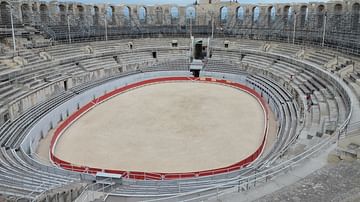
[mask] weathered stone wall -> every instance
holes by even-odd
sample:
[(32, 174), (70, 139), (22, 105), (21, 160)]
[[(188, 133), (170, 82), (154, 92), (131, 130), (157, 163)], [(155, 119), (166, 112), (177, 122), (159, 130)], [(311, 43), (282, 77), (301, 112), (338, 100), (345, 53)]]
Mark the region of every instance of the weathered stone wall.
[[(350, 19), (342, 19), (341, 14), (358, 14), (360, 7), (360, 0), (346, 1), (339, 1), (300, 3), (248, 4), (232, 2), (221, 2), (218, 0), (201, 0), (198, 4), (187, 6), (179, 6), (170, 4), (149, 6), (145, 5), (127, 5), (101, 4), (89, 5), (77, 2), (64, 2), (52, 1), (48, 2), (42, 1), (27, 1), (11, 2), (13, 9), (15, 20), (21, 23), (66, 24), (69, 18), (70, 24), (77, 24), (80, 22), (87, 25), (105, 25), (105, 15), (108, 26), (136, 25), (140, 24), (153, 25), (159, 25), (184, 24), (188, 11), (192, 6), (195, 11), (195, 17), (194, 21), (196, 25), (209, 25), (212, 18), (216, 20), (216, 23), (230, 26), (239, 21), (250, 26), (265, 27), (269, 25), (273, 15), (278, 17), (285, 16), (285, 22), (287, 18), (292, 20), (296, 17), (298, 21), (297, 26), (299, 26), (303, 23), (301, 19), (309, 15), (309, 18), (314, 18), (314, 16), (309, 14), (323, 14), (327, 13), (329, 17), (335, 17), (345, 21)], [(4, 6), (1, 6), (1, 21), (5, 21), (10, 11)], [(316, 24), (321, 24), (318, 19), (305, 19), (308, 27), (310, 28)], [(221, 12), (226, 12), (226, 19), (221, 20)], [(144, 8), (145, 14), (140, 13), (140, 8)], [(7, 1), (1, 1), (3, 5), (9, 4)], [(145, 19), (141, 19), (139, 15), (145, 15)]]

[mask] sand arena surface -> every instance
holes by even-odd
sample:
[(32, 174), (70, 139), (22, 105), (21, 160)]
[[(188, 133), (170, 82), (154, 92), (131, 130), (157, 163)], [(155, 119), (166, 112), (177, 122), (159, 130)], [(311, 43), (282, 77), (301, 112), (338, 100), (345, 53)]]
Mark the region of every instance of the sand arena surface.
[(55, 150), (55, 155), (61, 159), (75, 164), (112, 169), (151, 172), (186, 172), (220, 168), (236, 163), (253, 153), (261, 145), (265, 124), (264, 113), (260, 104), (254, 97), (241, 90), (213, 83), (193, 82), (183, 82), (161, 83), (140, 87), (119, 95), (97, 106), (85, 114), (66, 130), (58, 141)]

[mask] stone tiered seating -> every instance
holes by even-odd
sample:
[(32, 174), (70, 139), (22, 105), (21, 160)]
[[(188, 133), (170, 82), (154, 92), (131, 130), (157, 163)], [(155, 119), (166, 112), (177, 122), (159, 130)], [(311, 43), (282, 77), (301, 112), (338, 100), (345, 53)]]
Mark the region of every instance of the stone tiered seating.
[(332, 59), (335, 57), (333, 53), (329, 53), (321, 50), (322, 51), (319, 50), (315, 51), (310, 51), (306, 54), (305, 59), (305, 60), (313, 63), (320, 66), (324, 66), (327, 63)]
[(21, 50), (20, 52), (19, 50), (19, 56), (20, 56), (26, 60), (29, 65), (32, 64), (38, 64), (44, 62), (45, 62), (39, 55), (37, 52), (25, 50)]
[(77, 181), (77, 179), (54, 174), (51, 174), (35, 168), (27, 164), (23, 161), (15, 150), (1, 148), (0, 155), (0, 179), (1, 183), (0, 187), (4, 188), (6, 194), (8, 192), (11, 194), (22, 196), (30, 196), (30, 198), (34, 198), (36, 196), (49, 189), (65, 185)]
[(83, 60), (80, 62), (78, 63), (88, 71), (95, 71), (101, 69), (107, 69), (117, 67), (118, 65), (113, 57), (104, 57), (100, 58), (95, 58)]
[(142, 72), (155, 71), (175, 71), (173, 70), (188, 71), (189, 69), (189, 60), (187, 59), (172, 59), (170, 60), (160, 61), (153, 64), (147, 67), (141, 68), (140, 68)]
[(235, 40), (233, 43), (235, 44), (231, 47), (233, 47), (237, 49), (248, 49), (259, 50), (260, 48), (263, 44), (263, 42), (261, 41), (245, 40)]
[[(118, 74), (111, 75), (107, 78), (98, 79), (91, 82), (81, 84), (66, 92), (61, 92), (48, 100), (23, 112), (18, 118), (1, 126), (0, 131), (1, 154), (0, 159), (0, 190), (18, 196), (36, 196), (42, 191), (57, 185), (64, 185), (79, 180), (79, 175), (69, 176), (69, 172), (42, 165), (20, 149), (21, 142), (24, 138), (25, 132), (31, 125), (49, 111), (79, 93), (112, 79), (127, 75), (149, 71), (172, 71), (176, 70), (187, 71), (189, 65), (187, 49), (190, 43), (190, 39), (178, 39), (178, 48), (171, 47), (171, 39), (156, 39), (148, 39), (120, 40), (114, 41), (61, 45), (45, 49), (55, 59), (51, 61), (42, 61), (38, 58), (32, 58), (31, 54), (25, 55), (30, 64), (22, 68), (21, 72), (13, 80), (0, 82), (0, 96), (8, 97), (5, 93), (15, 89), (20, 90), (15, 94), (14, 100), (23, 90), (19, 87), (28, 86), (32, 90), (37, 90), (41, 85), (72, 76), (106, 68), (116, 68), (126, 66), (139, 68), (129, 68), (129, 72)], [(212, 59), (206, 60), (205, 71), (246, 75), (248, 83), (256, 90), (262, 94), (275, 114), (280, 125), (278, 133), (279, 140), (270, 152), (266, 154), (267, 161), (260, 161), (259, 167), (271, 165), (277, 161), (282, 161), (278, 157), (283, 156), (286, 149), (295, 141), (298, 136), (310, 135), (309, 145), (313, 144), (314, 139), (319, 139), (324, 131), (329, 133), (346, 118), (347, 109), (340, 92), (327, 80), (318, 76), (313, 72), (293, 64), (261, 55), (247, 53), (243, 55), (242, 50), (261, 51), (262, 41), (232, 40), (228, 49), (223, 47), (223, 39), (216, 40)], [(162, 182), (158, 183), (151, 180), (141, 182), (125, 181), (123, 186), (116, 190), (115, 194), (177, 194), (181, 185), (180, 192), (209, 187), (245, 176), (254, 170), (251, 166), (238, 171), (230, 173), (225, 176), (220, 175), (209, 178), (200, 178), (195, 181), (185, 180)], [(311, 94), (311, 100), (315, 103), (306, 114), (305, 129), (301, 134), (298, 133), (299, 104), (294, 102), (293, 94), (285, 90), (286, 84), (290, 86), (303, 97), (307, 94)], [(268, 71), (280, 77), (283, 81), (278, 81), (263, 75), (247, 75), (243, 68), (244, 64)], [(289, 45), (281, 51), (279, 45), (272, 47), (271, 52), (292, 57), (298, 46), (293, 48)], [(88, 54), (83, 49), (86, 45), (94, 49), (94, 54)], [(133, 50), (129, 50), (127, 46), (130, 40), (134, 43)], [(157, 58), (152, 58), (152, 51), (157, 51)], [(34, 49), (33, 55), (36, 56), (38, 50)], [(48, 172), (49, 167), (56, 172)], [(318, 62), (325, 65), (325, 60)], [(113, 56), (119, 57), (117, 62)], [(17, 85), (12, 85), (15, 80)], [(316, 56), (321, 57), (317, 52)], [(10, 181), (10, 177), (15, 179)]]
[[(306, 95), (311, 94), (311, 100), (313, 104), (310, 108), (311, 115), (309, 115), (310, 119), (307, 123), (308, 123), (307, 127), (309, 131), (309, 134), (316, 134), (320, 135), (327, 130), (329, 133), (333, 131), (333, 126), (340, 122), (344, 120), (344, 116), (339, 118), (338, 105), (345, 105), (341, 99), (335, 102), (333, 93), (336, 93), (335, 97), (340, 97), (336, 92), (331, 85), (327, 84), (327, 81), (321, 79), (317, 77), (314, 77), (312, 73), (305, 70), (297, 67), (290, 64), (286, 65), (282, 63), (275, 63), (270, 69), (276, 73), (282, 75), (283, 78), (290, 78), (292, 74), (294, 78), (290, 81), (295, 85), (292, 86), (296, 89), (299, 89), (299, 91), (304, 98)], [(289, 72), (289, 67), (294, 70)], [(283, 69), (279, 69), (280, 66)]]
[(268, 67), (273, 63), (273, 60), (270, 59), (262, 56), (254, 55), (247, 55), (243, 58), (242, 63), (245, 64), (249, 64), (250, 66), (259, 67), (267, 68)]
[(21, 89), (16, 87), (12, 85), (8, 82), (1, 82), (0, 85), (0, 107), (4, 106), (6, 103), (15, 98), (23, 94), (24, 93)]
[(206, 64), (204, 69), (205, 71), (216, 72), (220, 72), (233, 73), (237, 74), (238, 73), (244, 73), (244, 71), (239, 68), (238, 65), (233, 64), (225, 62), (225, 61), (218, 59), (209, 59)]
[(6, 73), (10, 70), (11, 70), (7, 65), (3, 64), (0, 63), (0, 75), (2, 73)]
[(72, 57), (78, 57), (85, 54), (84, 50), (80, 50), (82, 49), (77, 45), (71, 46), (72, 45), (68, 45), (66, 46), (57, 46), (52, 48), (46, 49), (46, 53), (47, 52), (55, 59), (62, 59)]
[(271, 43), (271, 48), (270, 52), (277, 54), (284, 55), (291, 57), (295, 56), (297, 52), (301, 50), (301, 47), (293, 44), (279, 43)]
[(110, 51), (127, 51), (131, 50), (128, 47), (128, 41), (122, 40), (118, 40), (120, 41), (110, 41), (106, 42), (102, 41), (103, 42), (93, 42), (88, 45), (93, 48), (95, 53), (100, 53)]
[(355, 80), (353, 75), (356, 73), (351, 73), (351, 74), (343, 78), (344, 82), (350, 87), (353, 92), (355, 92), (355, 93), (360, 100), (360, 82), (358, 82), (356, 78)]

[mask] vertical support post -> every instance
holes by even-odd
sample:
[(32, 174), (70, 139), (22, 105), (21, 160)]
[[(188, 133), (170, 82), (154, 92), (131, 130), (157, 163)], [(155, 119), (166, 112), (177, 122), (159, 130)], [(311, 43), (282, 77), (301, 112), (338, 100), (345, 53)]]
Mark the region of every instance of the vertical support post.
[(254, 187), (256, 187), (256, 181), (257, 169), (255, 169), (254, 182)]
[(70, 16), (68, 15), (67, 17), (68, 31), (69, 44), (71, 44), (71, 35), (70, 22)]
[(192, 37), (192, 12), (190, 12), (190, 19), (189, 17), (190, 21), (190, 37)]
[(208, 39), (208, 43), (207, 50), (207, 60), (210, 56), (210, 45), (211, 41), (209, 37)]
[(108, 36), (107, 23), (107, 17), (106, 14), (104, 19), (105, 27), (105, 40), (107, 41), (108, 40)]
[(11, 6), (9, 6), (10, 8), (10, 16), (11, 24), (12, 32), (13, 48), (15, 54), (16, 52), (16, 45), (15, 34), (14, 30), (13, 15), (13, 10)]
[(214, 18), (212, 14), (212, 26), (211, 37), (213, 40), (214, 36)]
[(322, 41), (322, 45), (321, 45), (323, 48), (325, 41), (326, 30), (327, 18), (327, 13), (325, 13), (323, 26), (324, 26), (323, 30)]
[(296, 29), (297, 17), (297, 15), (295, 11), (294, 13), (294, 18), (293, 33), (293, 38), (292, 43), (295, 44)]

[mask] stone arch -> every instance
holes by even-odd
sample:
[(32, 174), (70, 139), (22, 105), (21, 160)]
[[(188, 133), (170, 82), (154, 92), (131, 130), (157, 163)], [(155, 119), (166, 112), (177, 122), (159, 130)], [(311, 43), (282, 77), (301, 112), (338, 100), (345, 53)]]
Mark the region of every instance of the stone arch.
[(171, 24), (177, 24), (179, 21), (179, 11), (178, 7), (173, 6), (172, 8), (171, 6), (170, 12), (171, 20)]
[(244, 22), (245, 18), (245, 11), (243, 7), (241, 6), (239, 7), (237, 7), (236, 12), (236, 19), (238, 23), (242, 24)]
[(174, 7), (176, 6), (172, 7), (171, 6), (170, 12), (171, 18), (179, 18), (179, 11), (178, 7)]
[(58, 5), (59, 11), (60, 24), (64, 25), (65, 23), (66, 25), (66, 19), (67, 21), (66, 16), (66, 6), (62, 4), (60, 4)]
[(40, 19), (42, 23), (48, 23), (49, 21), (49, 13), (48, 6), (45, 4), (40, 4)]
[(83, 22), (85, 17), (84, 14), (84, 7), (81, 5), (77, 5), (77, 11), (80, 22)]
[(123, 9), (123, 15), (125, 19), (125, 20), (129, 20), (130, 22), (131, 16), (131, 8), (129, 6), (125, 6)]
[(145, 23), (143, 24), (147, 23), (148, 13), (146, 7), (142, 6), (138, 9), (138, 16), (140, 23)]
[(289, 26), (290, 25), (292, 20), (293, 10), (291, 6), (288, 5), (284, 7), (283, 12), (284, 25), (287, 26)]
[(195, 19), (196, 15), (196, 11), (194, 7), (187, 7), (186, 10), (186, 18), (191, 19)]
[(0, 3), (0, 9), (1, 23), (4, 24), (11, 24), (10, 19), (10, 4), (8, 2), (4, 1)]
[(21, 7), (21, 11), (22, 19), (23, 23), (27, 24), (31, 22), (31, 17), (30, 8), (28, 4), (22, 4)]
[(358, 3), (354, 3), (352, 6), (352, 12), (351, 10), (352, 15), (351, 19), (352, 23), (352, 27), (356, 30), (360, 28), (360, 24), (359, 26), (360, 20), (360, 4)]
[(220, 23), (222, 24), (226, 24), (228, 19), (228, 8), (224, 6), (220, 8)]
[(115, 7), (111, 5), (107, 7), (106, 10), (106, 16), (108, 20), (108, 23), (111, 24), (116, 24), (116, 19), (115, 15), (116, 16), (115, 14), (116, 10), (115, 12)]
[(253, 25), (257, 25), (259, 24), (260, 16), (260, 8), (257, 6), (256, 6), (252, 8), (252, 23)]
[(267, 13), (268, 16), (267, 17), (268, 22), (268, 26), (272, 26), (276, 19), (276, 10), (274, 6), (270, 6), (269, 8), (268, 6)]
[(333, 16), (332, 17), (332, 24), (334, 29), (340, 29), (342, 25), (341, 18), (342, 20), (342, 16), (343, 6), (342, 4), (335, 4), (333, 12), (334, 12)]
[(191, 7), (187, 7), (185, 13), (186, 22), (189, 23), (190, 23), (191, 20), (194, 25), (196, 17), (196, 12), (195, 8), (190, 6)]
[(306, 5), (302, 5), (304, 6), (301, 6), (300, 11), (300, 27), (305, 27), (307, 23), (308, 19), (308, 7)]
[(334, 13), (337, 14), (341, 14), (341, 13), (343, 9), (343, 8), (342, 4), (336, 4), (334, 7)]
[(319, 28), (323, 27), (324, 23), (325, 13), (325, 6), (323, 5), (319, 5), (316, 10), (317, 20), (316, 19), (317, 23), (317, 28)]

